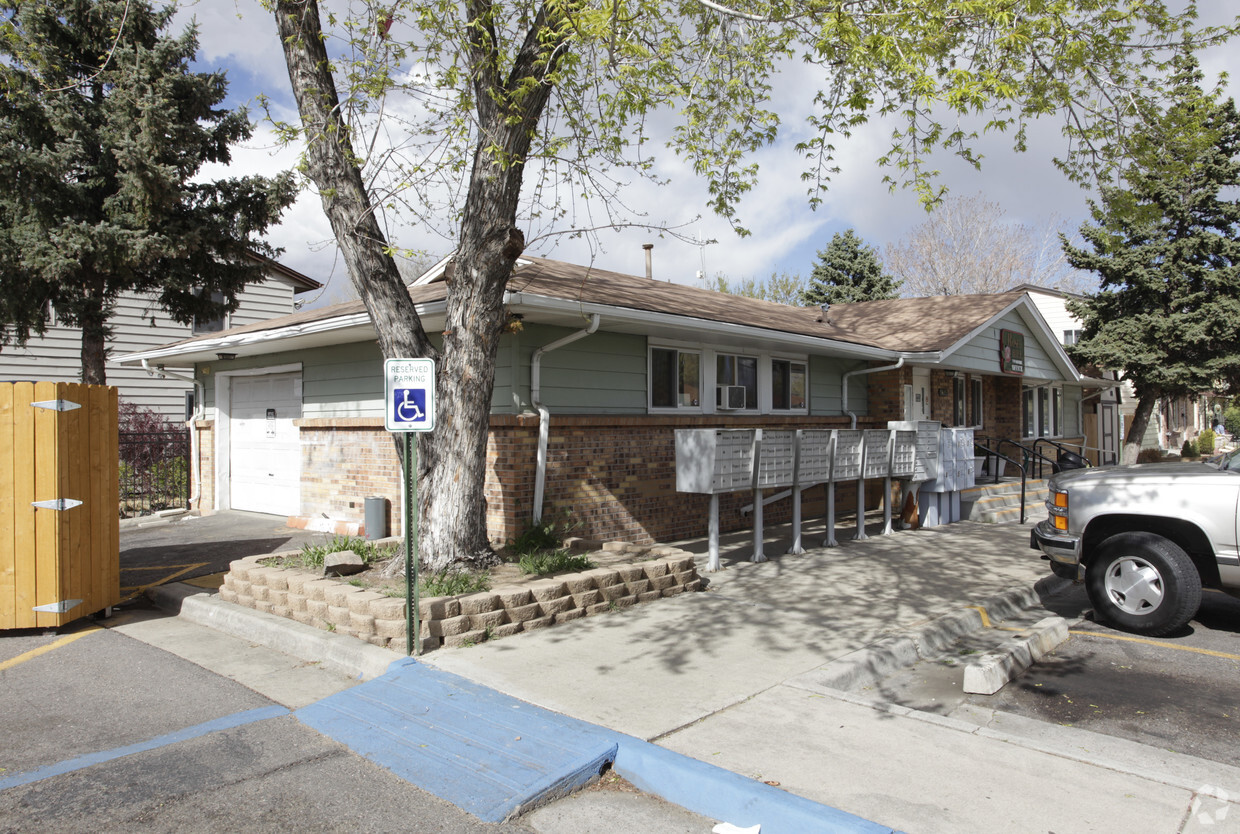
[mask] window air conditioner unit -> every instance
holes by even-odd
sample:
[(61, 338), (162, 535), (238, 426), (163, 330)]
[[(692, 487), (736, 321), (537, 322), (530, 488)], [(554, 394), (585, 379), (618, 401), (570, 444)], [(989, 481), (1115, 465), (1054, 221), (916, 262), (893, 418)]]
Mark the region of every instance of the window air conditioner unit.
[(744, 409), (746, 405), (746, 390), (744, 386), (733, 386), (719, 385), (717, 389), (716, 403), (718, 410), (737, 410)]

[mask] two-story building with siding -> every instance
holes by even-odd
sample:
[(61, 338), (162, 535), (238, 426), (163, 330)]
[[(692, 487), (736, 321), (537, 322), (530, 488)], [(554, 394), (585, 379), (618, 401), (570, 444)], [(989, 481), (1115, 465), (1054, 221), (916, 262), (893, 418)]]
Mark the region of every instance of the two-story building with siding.
[[(297, 294), (321, 288), (322, 284), (273, 260), (254, 254), (250, 255), (267, 267), (265, 280), (248, 285), (238, 296), (239, 309), (224, 317), (209, 321), (196, 321), (188, 326), (175, 321), (160, 307), (154, 295), (129, 292), (123, 293), (109, 322), (114, 331), (108, 342), (109, 357), (105, 367), (108, 383), (118, 387), (120, 399), (156, 411), (175, 421), (187, 420), (193, 409), (190, 402), (194, 389), (192, 383), (175, 377), (151, 375), (139, 366), (119, 364), (118, 356), (145, 351), (190, 336), (216, 333), (234, 327), (244, 326), (293, 313)], [(81, 330), (58, 323), (54, 319), (43, 336), (33, 336), (24, 347), (6, 346), (0, 351), (0, 381), (33, 380), (74, 383), (81, 380)], [(165, 369), (185, 378), (194, 373), (192, 364), (168, 362)]]
[[(1036, 435), (1081, 441), (1080, 403), (1092, 384), (1077, 372), (1026, 293), (892, 300), (821, 308), (792, 307), (544, 259), (522, 257), (504, 296), (512, 325), (502, 338), (491, 410), (487, 468), (488, 525), (493, 542), (508, 541), (532, 521), (536, 484), (542, 484), (544, 516), (571, 511), (583, 536), (644, 542), (676, 540), (705, 532), (708, 498), (675, 491), (675, 429), (707, 426), (812, 427), (885, 426), (888, 420), (929, 418), (997, 437), (1019, 438), (1029, 422)], [(239, 327), (122, 357), (121, 361), (191, 365), (205, 392), (206, 411), (196, 424), (202, 456), (200, 510), (243, 509), (295, 517), (361, 521), (365, 497), (379, 495), (393, 500), (393, 519), (399, 518), (399, 463), (383, 419), (383, 361), (368, 314), (358, 301)], [(442, 329), (450, 265), (440, 265), (409, 287), (421, 318), (432, 335)], [(740, 509), (749, 496), (730, 496), (721, 505), (724, 531), (748, 524)], [(806, 492), (807, 513), (823, 510), (824, 490)], [(539, 467), (540, 422), (548, 435), (545, 465)], [(774, 504), (766, 512), (777, 519), (786, 509)]]

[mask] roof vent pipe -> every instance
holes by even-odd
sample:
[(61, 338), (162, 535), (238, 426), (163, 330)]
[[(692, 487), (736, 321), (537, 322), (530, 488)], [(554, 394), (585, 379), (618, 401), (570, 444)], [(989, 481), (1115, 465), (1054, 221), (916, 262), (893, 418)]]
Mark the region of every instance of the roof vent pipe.
[(533, 510), (533, 521), (536, 525), (541, 521), (545, 486), (549, 437), (550, 411), (541, 403), (541, 362), (543, 355), (594, 333), (598, 328), (600, 321), (600, 314), (594, 313), (591, 318), (589, 326), (539, 348), (534, 351), (531, 362), (531, 400), (539, 415), (539, 432), (536, 467)]
[(653, 243), (647, 243), (642, 245), (642, 247), (645, 252), (645, 259), (646, 279), (653, 279), (652, 260), (652, 255)]

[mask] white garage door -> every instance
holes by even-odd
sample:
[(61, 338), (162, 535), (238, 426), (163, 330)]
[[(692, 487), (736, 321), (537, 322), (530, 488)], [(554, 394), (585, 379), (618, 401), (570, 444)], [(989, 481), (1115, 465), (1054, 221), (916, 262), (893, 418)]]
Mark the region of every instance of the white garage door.
[(246, 377), (233, 377), (231, 384), (229, 435), (230, 457), (230, 505), (234, 509), (282, 515), (294, 515), (300, 512), (300, 464), (301, 454), (298, 429), (292, 422), (302, 414), (300, 373)]

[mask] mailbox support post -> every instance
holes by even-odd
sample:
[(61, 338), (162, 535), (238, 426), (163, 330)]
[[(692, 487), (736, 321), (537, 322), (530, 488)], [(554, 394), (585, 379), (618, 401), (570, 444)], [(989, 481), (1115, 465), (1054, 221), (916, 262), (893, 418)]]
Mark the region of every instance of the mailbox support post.
[(710, 505), (708, 527), (708, 559), (707, 572), (718, 572), (721, 568), (719, 545), (719, 493), (715, 492), (710, 494)]

